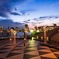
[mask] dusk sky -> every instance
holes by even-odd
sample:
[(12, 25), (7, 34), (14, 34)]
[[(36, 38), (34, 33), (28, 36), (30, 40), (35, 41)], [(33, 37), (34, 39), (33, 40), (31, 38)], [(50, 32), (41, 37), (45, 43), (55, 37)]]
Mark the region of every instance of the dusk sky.
[[(0, 19), (10, 19), (14, 21), (15, 22), (22, 22), (26, 20), (37, 18), (45, 16), (59, 16), (59, 0), (0, 0)], [(56, 19), (56, 21), (57, 21), (57, 20)]]

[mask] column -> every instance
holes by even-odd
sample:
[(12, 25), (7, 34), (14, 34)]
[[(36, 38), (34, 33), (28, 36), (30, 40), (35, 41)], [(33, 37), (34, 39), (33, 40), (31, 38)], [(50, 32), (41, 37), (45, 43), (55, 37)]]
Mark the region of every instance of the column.
[(44, 31), (44, 43), (47, 43), (47, 39), (46, 32), (46, 27), (43, 27)]

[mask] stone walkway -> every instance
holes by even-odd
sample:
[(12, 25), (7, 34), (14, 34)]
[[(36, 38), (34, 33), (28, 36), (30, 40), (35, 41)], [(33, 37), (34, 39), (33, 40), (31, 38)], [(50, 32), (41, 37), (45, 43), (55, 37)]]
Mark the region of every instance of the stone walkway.
[(31, 40), (27, 40), (25, 43), (25, 47), (24, 45), (24, 41), (22, 40), (18, 40), (17, 44), (15, 45), (11, 44), (10, 42), (8, 43), (4, 43), (4, 45), (1, 45), (0, 50), (0, 59), (58, 59), (59, 55), (59, 50), (55, 49), (54, 48), (43, 45), (41, 45), (39, 41)]

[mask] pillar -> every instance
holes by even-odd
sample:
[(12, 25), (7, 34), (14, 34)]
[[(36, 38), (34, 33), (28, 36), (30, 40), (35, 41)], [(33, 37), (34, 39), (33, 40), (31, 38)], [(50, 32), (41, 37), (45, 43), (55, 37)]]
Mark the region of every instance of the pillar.
[(44, 27), (44, 43), (47, 43), (47, 39), (46, 32), (46, 27)]

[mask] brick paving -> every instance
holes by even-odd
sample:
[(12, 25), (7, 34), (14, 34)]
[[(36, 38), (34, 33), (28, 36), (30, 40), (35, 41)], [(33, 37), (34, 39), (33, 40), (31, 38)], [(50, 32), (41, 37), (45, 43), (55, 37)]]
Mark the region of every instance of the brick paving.
[[(0, 39), (0, 59), (58, 59), (59, 57), (59, 50), (55, 49), (55, 48), (44, 45), (41, 45), (39, 41), (32, 40), (28, 40), (25, 42), (23, 41), (25, 40), (17, 40), (17, 44), (15, 44), (14, 46), (13, 41), (7, 40), (3, 40), (1, 41)], [(25, 47), (24, 44), (24, 42), (25, 43)]]

